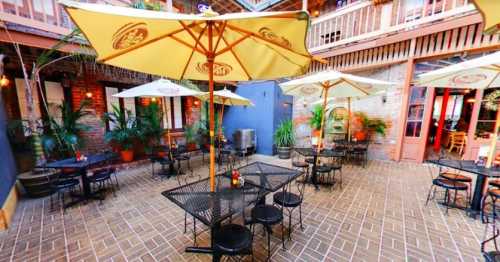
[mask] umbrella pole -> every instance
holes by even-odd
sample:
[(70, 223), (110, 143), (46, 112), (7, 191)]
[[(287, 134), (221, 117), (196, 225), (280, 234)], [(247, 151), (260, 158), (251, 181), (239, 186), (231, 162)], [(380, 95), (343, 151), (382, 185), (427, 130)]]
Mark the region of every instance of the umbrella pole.
[[(325, 114), (325, 110), (327, 102), (327, 96), (328, 90), (330, 86), (327, 83), (323, 85), (323, 96), (324, 98), (322, 108), (322, 114), (320, 132), (318, 144), (318, 156), (319, 156), (322, 146), (323, 135), (324, 131), (323, 132), (324, 126)], [(318, 160), (320, 159), (318, 158), (317, 158)]]
[(500, 105), (499, 103), (497, 110), (495, 126), (493, 134), (491, 140), (490, 149), (487, 161), (486, 167), (489, 168), (491, 167), (495, 157), (496, 153), (497, 136), (499, 127), (500, 127)]
[(221, 150), (221, 142), (222, 130), (222, 126), (224, 110), (225, 98), (222, 98), (222, 106), (219, 119), (219, 124), (218, 137), (219, 141), (218, 146), (218, 152), (220, 158)]
[(352, 141), (351, 140), (351, 130), (350, 126), (351, 116), (351, 97), (349, 97), (347, 98), (348, 106), (348, 111), (347, 124), (347, 128), (348, 142)]
[(166, 106), (166, 97), (163, 97), (163, 110), (165, 111), (167, 123), (166, 130), (167, 128), (167, 141), (169, 150), (169, 154), (171, 160), (172, 158), (171, 141), (169, 125), (168, 116), (168, 112)]
[(207, 54), (207, 59), (209, 70), (209, 122), (210, 147), (210, 166), (209, 170), (210, 180), (210, 188), (211, 192), (215, 192), (215, 159), (214, 136), (214, 93), (213, 95), (214, 89), (214, 81), (213, 77), (214, 73), (214, 56), (212, 39), (213, 35), (213, 26), (212, 22), (207, 22), (208, 26), (208, 48), (209, 50)]

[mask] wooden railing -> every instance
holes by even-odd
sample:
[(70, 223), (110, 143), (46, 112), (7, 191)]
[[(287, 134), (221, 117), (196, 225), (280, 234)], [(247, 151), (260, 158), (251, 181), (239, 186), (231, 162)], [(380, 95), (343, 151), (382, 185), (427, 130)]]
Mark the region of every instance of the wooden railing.
[[(0, 0), (0, 20), (25, 26), (61, 35), (65, 35), (71, 32), (74, 26), (65, 12), (62, 6), (57, 3), (57, 0)], [(79, 0), (82, 2), (109, 4), (120, 6), (127, 6), (131, 4), (132, 0)]]
[(383, 35), (411, 29), (423, 24), (431, 23), (435, 21), (446, 19), (452, 17), (466, 14), (471, 12), (475, 12), (475, 7), (466, 0), (422, 0), (421, 4), (408, 4), (413, 1), (400, 1), (392, 1), (386, 4), (374, 5), (372, 1), (360, 1), (321, 16), (312, 21), (308, 37), (308, 47), (311, 52), (316, 53), (338, 46), (361, 41)]

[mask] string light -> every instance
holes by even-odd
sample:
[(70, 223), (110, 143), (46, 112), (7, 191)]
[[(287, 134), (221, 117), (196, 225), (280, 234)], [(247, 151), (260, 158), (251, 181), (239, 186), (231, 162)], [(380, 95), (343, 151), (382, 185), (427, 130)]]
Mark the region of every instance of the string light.
[(156, 97), (152, 97), (154, 98), (151, 98), (151, 102), (153, 102), (153, 103), (157, 101)]

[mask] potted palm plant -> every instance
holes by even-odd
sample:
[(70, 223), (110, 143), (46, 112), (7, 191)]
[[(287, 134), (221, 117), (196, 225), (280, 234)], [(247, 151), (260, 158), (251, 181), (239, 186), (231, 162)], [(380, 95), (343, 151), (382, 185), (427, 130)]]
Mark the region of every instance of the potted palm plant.
[(293, 124), (292, 120), (286, 120), (281, 123), (276, 130), (274, 135), (275, 143), (277, 147), (278, 155), (280, 159), (290, 159), (291, 149), (295, 141), (295, 137), (293, 129)]
[(376, 118), (369, 118), (365, 113), (361, 112), (357, 112), (354, 114), (357, 124), (361, 127), (356, 131), (354, 133), (354, 138), (358, 141), (362, 141), (366, 140), (368, 136), (374, 134), (385, 135), (385, 130), (386, 132), (387, 125), (382, 119)]
[(313, 141), (319, 141), (320, 132), (321, 126), (321, 122), (323, 114), (323, 110), (321, 105), (318, 105), (313, 108), (312, 112), (312, 116), (309, 122), (309, 123), (312, 129), (311, 134)]
[(145, 146), (145, 150), (147, 154), (152, 154), (154, 150), (152, 149), (158, 149), (156, 153), (161, 157), (166, 156), (166, 152), (159, 150), (159, 146), (162, 138), (165, 132), (161, 124), (163, 118), (162, 113), (157, 103), (152, 103), (147, 106), (139, 110), (139, 117), (137, 118), (138, 126), (140, 127), (141, 139)]
[(198, 141), (197, 138), (198, 131), (197, 129), (197, 125), (195, 124), (191, 124), (193, 125), (186, 125), (184, 129), (184, 134), (186, 141), (186, 146), (188, 151), (195, 151), (197, 148), (196, 142)]
[(106, 142), (111, 143), (119, 147), (121, 159), (125, 162), (129, 162), (133, 160), (134, 156), (133, 145), (134, 140), (135, 140), (141, 136), (141, 131), (138, 127), (136, 118), (132, 117), (130, 113), (126, 110), (121, 110), (118, 106), (113, 105), (113, 112), (105, 113), (103, 117), (103, 121), (108, 123), (112, 126), (111, 130), (106, 132), (104, 138)]

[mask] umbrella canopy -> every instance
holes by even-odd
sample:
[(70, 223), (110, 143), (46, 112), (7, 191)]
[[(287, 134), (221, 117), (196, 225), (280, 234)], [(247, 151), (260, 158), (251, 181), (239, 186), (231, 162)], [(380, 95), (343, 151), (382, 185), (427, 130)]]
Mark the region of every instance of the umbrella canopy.
[[(219, 104), (230, 106), (253, 106), (254, 104), (248, 99), (230, 91), (224, 88), (223, 90), (214, 91), (213, 93), (214, 97), (214, 103)], [(204, 100), (205, 101), (209, 100), (210, 95), (208, 91), (197, 96), (200, 100)]]
[(165, 79), (160, 79), (152, 82), (137, 86), (118, 93), (112, 96), (123, 98), (140, 97), (171, 97), (192, 96), (196, 96), (202, 93), (185, 87), (181, 85), (174, 83), (169, 80)]
[[(319, 142), (319, 148), (320, 148), (323, 135), (324, 113), (329, 98), (347, 98), (349, 110), (350, 112), (350, 99), (353, 97), (358, 97), (369, 96), (377, 94), (382, 94), (387, 86), (393, 85), (394, 83), (342, 73), (337, 71), (329, 70), (293, 80), (280, 84), (285, 94), (301, 97), (305, 96), (322, 97), (322, 103), (323, 115), (321, 123)], [(350, 133), (348, 137), (350, 140)]]
[[(500, 86), (500, 52), (495, 53), (473, 59), (419, 75), (416, 83), (423, 86), (432, 87), (460, 88), (473, 89), (483, 89)], [(496, 149), (497, 134), (500, 126), (500, 103), (497, 112), (496, 121), (487, 162), (487, 167), (491, 167)]]
[(491, 54), (469, 60), (419, 75), (416, 82), (419, 85), (424, 85), (430, 87), (445, 87), (456, 88), (477, 89), (481, 89), (500, 86), (500, 52), (496, 52)]
[(309, 21), (308, 13), (302, 11), (286, 12), (240, 13), (221, 15), (208, 11), (200, 15), (190, 15), (151, 11), (105, 5), (89, 4), (63, 0), (61, 2), (75, 24), (79, 27), (98, 54), (98, 61), (108, 64), (133, 70), (178, 79), (187, 79), (208, 80), (210, 96), (209, 110), (210, 120), (210, 181), (211, 191), (215, 190), (214, 110), (213, 103), (214, 81), (239, 81), (277, 78), (300, 75), (308, 71), (312, 58), (308, 52), (305, 43)]
[(484, 31), (489, 34), (498, 33), (500, 26), (500, 2), (492, 0), (473, 0), (473, 2), (482, 15), (483, 19), (484, 27)]

